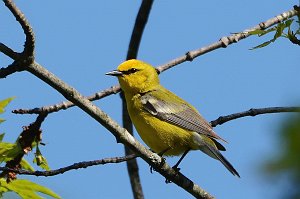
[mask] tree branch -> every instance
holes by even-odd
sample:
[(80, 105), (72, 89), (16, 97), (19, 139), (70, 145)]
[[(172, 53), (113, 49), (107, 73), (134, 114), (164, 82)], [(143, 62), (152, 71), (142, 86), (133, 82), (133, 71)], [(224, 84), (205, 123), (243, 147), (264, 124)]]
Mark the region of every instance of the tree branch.
[(23, 175), (46, 176), (45, 177), (49, 176), (53, 176), (57, 175), (62, 174), (68, 171), (80, 169), (98, 165), (102, 165), (112, 163), (120, 163), (122, 162), (131, 160), (136, 158), (138, 156), (134, 154), (132, 154), (127, 156), (121, 157), (117, 157), (101, 159), (100, 160), (86, 161), (75, 163), (71, 165), (57, 169), (53, 170), (45, 171), (31, 171), (20, 169), (14, 169), (7, 167), (0, 167), (0, 170), (6, 172), (11, 172)]
[(270, 107), (266, 108), (256, 108), (258, 109), (252, 108), (247, 111), (245, 111), (228, 115), (224, 116), (221, 116), (217, 119), (210, 122), (213, 127), (220, 125), (229, 121), (244, 117), (249, 116), (254, 116), (264, 114), (274, 113), (289, 112), (300, 112), (300, 107)]

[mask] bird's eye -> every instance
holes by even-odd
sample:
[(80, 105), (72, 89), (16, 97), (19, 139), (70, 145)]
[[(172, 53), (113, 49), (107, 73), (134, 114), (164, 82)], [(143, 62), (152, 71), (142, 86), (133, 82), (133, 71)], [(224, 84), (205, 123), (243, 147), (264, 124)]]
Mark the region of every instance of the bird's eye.
[(126, 71), (123, 71), (123, 74), (132, 74), (138, 71), (138, 69), (134, 68), (132, 68)]
[(138, 71), (136, 68), (133, 68), (129, 70), (130, 73), (134, 73)]

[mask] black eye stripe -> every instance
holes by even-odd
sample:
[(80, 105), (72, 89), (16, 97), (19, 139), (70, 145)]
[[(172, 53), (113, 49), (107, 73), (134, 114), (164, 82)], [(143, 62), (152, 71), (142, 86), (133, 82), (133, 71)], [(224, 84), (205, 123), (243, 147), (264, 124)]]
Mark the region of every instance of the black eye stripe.
[(132, 68), (126, 71), (122, 71), (122, 73), (128, 75), (128, 74), (132, 74), (138, 71), (138, 69), (134, 68)]

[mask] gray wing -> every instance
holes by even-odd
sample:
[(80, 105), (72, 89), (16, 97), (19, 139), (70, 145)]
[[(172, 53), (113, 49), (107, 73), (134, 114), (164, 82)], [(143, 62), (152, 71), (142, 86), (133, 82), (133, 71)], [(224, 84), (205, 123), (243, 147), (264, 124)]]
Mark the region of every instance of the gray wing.
[[(146, 93), (141, 97), (141, 101), (144, 109), (154, 116), (160, 119), (180, 127), (182, 128), (202, 134), (212, 138), (224, 140), (217, 135), (212, 129), (211, 125), (195, 110), (189, 105), (180, 99), (176, 102), (168, 102), (170, 101), (174, 101), (174, 99), (167, 101), (160, 99), (154, 94), (154, 95), (150, 93)], [(168, 99), (168, 97), (165, 98)]]

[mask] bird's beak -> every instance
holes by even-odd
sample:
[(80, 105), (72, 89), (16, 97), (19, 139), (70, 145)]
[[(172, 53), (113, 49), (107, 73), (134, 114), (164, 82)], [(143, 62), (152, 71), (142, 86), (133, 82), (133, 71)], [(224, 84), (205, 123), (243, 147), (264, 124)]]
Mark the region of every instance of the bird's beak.
[(117, 70), (113, 70), (113, 71), (106, 73), (105, 75), (117, 76), (121, 76), (122, 74), (122, 72)]

